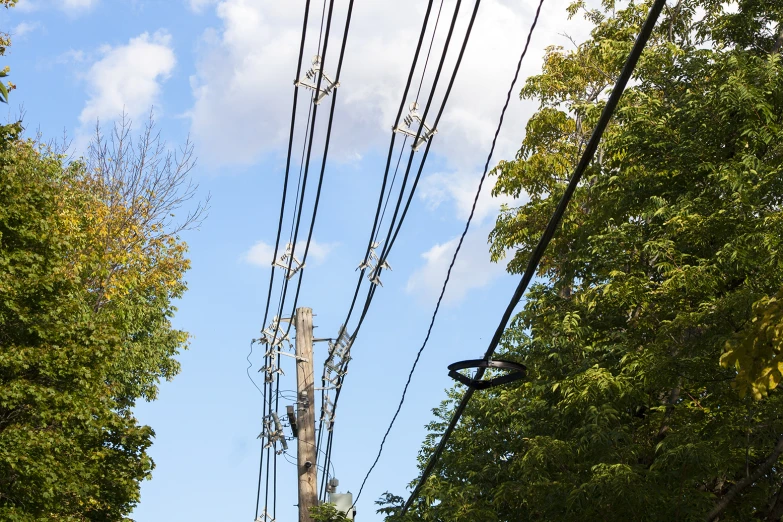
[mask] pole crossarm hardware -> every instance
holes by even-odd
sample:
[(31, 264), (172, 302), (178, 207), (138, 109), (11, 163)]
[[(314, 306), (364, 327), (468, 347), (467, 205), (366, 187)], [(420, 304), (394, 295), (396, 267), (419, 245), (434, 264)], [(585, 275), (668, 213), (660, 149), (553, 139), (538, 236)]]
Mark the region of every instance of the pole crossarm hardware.
[[(264, 446), (264, 448), (274, 447), (277, 454), (281, 454), (287, 451), (288, 447), (280, 420), (277, 414), (274, 412), (264, 418), (264, 428), (261, 434), (256, 438), (268, 440)], [(277, 444), (278, 440), (281, 444), (281, 448), (277, 450)]]
[[(420, 147), (434, 136), (438, 132), (437, 128), (431, 129), (422, 119), (418, 111), (419, 106), (418, 102), (413, 102), (409, 108), (409, 113), (403, 120), (405, 127), (398, 124), (392, 128), (393, 132), (404, 134), (410, 137), (417, 138), (412, 145), (413, 151), (418, 151)], [(421, 130), (417, 132), (411, 129), (414, 122), (418, 122)]]
[(289, 280), (298, 272), (305, 267), (305, 263), (300, 262), (296, 257), (294, 253), (294, 248), (291, 243), (287, 243), (285, 251), (277, 260), (273, 261), (272, 266), (284, 269), (286, 272), (285, 278)]
[[(317, 105), (327, 96), (340, 85), (339, 81), (335, 82), (325, 73), (321, 70), (322, 60), (320, 55), (315, 55), (312, 61), (312, 66), (305, 74), (305, 78), (301, 80), (295, 80), (294, 85), (298, 87), (304, 87), (313, 90), (317, 94), (314, 99), (314, 104)], [(319, 89), (317, 78), (320, 74), (321, 80), (321, 85), (326, 84), (326, 86)]]
[(380, 269), (385, 269), (392, 270), (391, 266), (384, 260), (379, 266), (379, 258), (376, 251), (380, 246), (380, 242), (373, 242), (369, 250), (367, 258), (358, 266), (356, 270), (360, 270), (369, 269), (367, 277), (372, 284), (383, 286), (379, 276)]
[(268, 345), (271, 348), (280, 348), (284, 343), (288, 343), (289, 350), (291, 346), (291, 342), (288, 334), (284, 333), (279, 323), (287, 321), (285, 319), (281, 319), (276, 315), (272, 320), (269, 326), (262, 331), (262, 335), (258, 342)]
[(264, 511), (257, 517), (256, 518), (254, 522), (275, 522), (275, 518), (274, 518), (268, 513), (266, 509), (264, 509)]
[[(329, 354), (324, 366), (322, 377), (322, 382), (324, 383), (320, 422), (327, 422), (327, 430), (332, 431), (334, 420), (334, 403), (329, 395), (329, 390), (338, 390), (341, 386), (342, 380), (347, 371), (347, 365), (351, 358), (350, 353), (352, 342), (351, 337), (347, 333), (345, 325), (342, 325), (337, 340), (329, 342)], [(332, 385), (326, 387), (326, 382)]]
[(283, 332), (280, 326), (281, 320), (276, 316), (269, 325), (263, 332), (259, 341), (269, 347), (265, 355), (267, 359), (267, 364), (259, 369), (258, 372), (265, 372), (265, 382), (270, 383), (274, 382), (277, 375), (285, 375), (278, 362), (278, 355), (290, 355), (277, 349), (287, 343), (290, 349), (291, 344), (289, 336)]

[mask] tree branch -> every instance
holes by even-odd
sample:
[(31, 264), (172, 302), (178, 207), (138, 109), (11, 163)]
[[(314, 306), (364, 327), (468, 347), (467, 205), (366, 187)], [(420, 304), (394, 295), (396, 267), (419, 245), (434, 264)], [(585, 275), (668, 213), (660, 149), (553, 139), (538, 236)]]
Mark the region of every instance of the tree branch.
[(714, 522), (738, 494), (748, 486), (755, 482), (771, 468), (778, 460), (783, 450), (783, 436), (778, 440), (770, 456), (755, 469), (753, 473), (739, 481), (728, 491), (707, 516), (707, 522)]

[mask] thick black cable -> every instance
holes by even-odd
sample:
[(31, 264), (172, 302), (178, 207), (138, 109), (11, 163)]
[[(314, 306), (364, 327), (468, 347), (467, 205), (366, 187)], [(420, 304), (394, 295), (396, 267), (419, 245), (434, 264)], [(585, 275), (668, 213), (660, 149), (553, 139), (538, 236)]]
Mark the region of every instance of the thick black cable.
[[(301, 263), (305, 264), (311, 243), (318, 210), (328, 154), (332, 131), (333, 119), (335, 111), (337, 94), (339, 89), (335, 89), (332, 93), (331, 104), (320, 171), (313, 212), (310, 225), (306, 244)], [(339, 83), (352, 16), (354, 0), (349, 0), (345, 26), (337, 68), (335, 76), (335, 83)], [(294, 317), (302, 284), (303, 274), (303, 270), (300, 270), (294, 300), (290, 317)], [(293, 325), (293, 321), (291, 321), (285, 334), (287, 334)], [(329, 16), (331, 20), (331, 6)], [(326, 40), (323, 48), (326, 49)], [(326, 38), (328, 39), (328, 28)], [(309, 151), (308, 153), (308, 163), (309, 161)]]
[[(272, 264), (277, 258), (284, 215), (287, 189), (294, 135), (298, 94), (298, 89), (295, 85), (294, 89), (289, 138), (285, 172), (281, 202), (281, 206)], [(300, 77), (303, 57), (310, 6), (310, 0), (306, 0), (301, 39), (297, 65), (296, 78)], [(272, 269), (270, 275), (270, 279), (264, 317), (262, 324), (262, 329), (266, 327), (274, 280), (274, 269)], [(252, 356), (253, 346), (251, 342), (249, 354), (246, 358), (249, 363), (245, 373), (257, 389), (258, 387), (250, 375), (249, 370), (253, 365), (249, 358)], [(259, 482), (259, 493), (260, 491), (260, 480)]]
[(433, 46), (442, 10), (444, 4), (444, 0), (441, 0), (435, 22), (432, 37), (428, 49), (427, 56), (426, 56), (419, 85), (415, 99), (416, 102), (418, 102), (424, 81), (427, 68)]
[[(259, 437), (261, 440), (261, 448), (258, 480), (257, 497), (255, 514), (255, 518), (258, 517), (261, 489), (261, 485), (263, 474), (264, 448), (263, 435)], [(268, 384), (265, 380), (264, 385), (263, 400), (262, 419), (265, 419), (266, 415), (266, 393)], [(268, 355), (265, 358), (265, 364), (268, 364)], [(263, 434), (263, 424), (261, 433)]]
[[(379, 222), (379, 225), (383, 223), (383, 220), (385, 216), (389, 201), (390, 201), (393, 189), (397, 176), (402, 156), (405, 150), (405, 146), (407, 142), (407, 135), (403, 141), (398, 157), (387, 195), (386, 199), (384, 203)], [(380, 233), (381, 227), (378, 225), (375, 236), (373, 239), (373, 243), (377, 242), (378, 236)], [(360, 280), (361, 283), (361, 277)]]
[(365, 475), (354, 502), (358, 502), (367, 481), (380, 459), (385, 444), (404, 403), (411, 380), (421, 356), (428, 342), (455, 263), (471, 224), (482, 189), (503, 123), (505, 114), (509, 105), (512, 93), (518, 79), (522, 63), (528, 50), (533, 33), (537, 24), (544, 0), (540, 0), (523, 49), (518, 61), (514, 75), (508, 90), (505, 102), (501, 111), (499, 121), (491, 145), (474, 199), (470, 213), (451, 261), (424, 340), (417, 354), (404, 386), (400, 400), (396, 410), (383, 437), (375, 459)]
[[(618, 104), (620, 99), (651, 34), (666, 0), (654, 0), (653, 4), (605, 106), (576, 168), (540, 240), (530, 258), (524, 274), (507, 307), (484, 355), (485, 360), (490, 359), (497, 348), (513, 312), (535, 274), (540, 260), (557, 229), (568, 205), (584, 172), (592, 161), (602, 136)], [(437, 446), (431, 455), (414, 489), (402, 509), (402, 515), (408, 510), (433, 470), (450, 436), (457, 424), (476, 388), (468, 388), (463, 396)], [(481, 379), (485, 373), (483, 368), (479, 368), (474, 378)]]
[[(476, 0), (460, 51), (445, 94), (437, 115), (433, 128), (437, 128), (437, 123), (440, 119), (447, 103), (463, 58), (481, 0)], [(436, 72), (431, 91), (421, 121), (425, 121), (430, 108), (443, 66), (460, 8), (462, 0), (457, 0), (454, 15), (444, 45), (444, 50)], [(378, 286), (373, 284), (370, 288), (358, 323), (351, 337), (350, 344), (354, 342), (365, 319), (376, 290)], [(404, 189), (411, 167), (415, 151), (411, 151), (400, 194), (388, 234), (391, 234), (404, 194)], [(421, 173), (432, 143), (431, 138), (427, 143), (417, 176), (416, 184)], [(336, 411), (344, 378), (344, 376), (340, 378), (332, 411)], [(385, 245), (384, 252), (379, 258), (377, 266), (380, 273), (380, 267), (388, 253), (387, 245)], [(414, 139), (414, 144), (419, 138), (424, 126), (420, 126)], [(401, 220), (405, 220), (403, 215)]]
[[(398, 124), (405, 106), (406, 101), (409, 91), (426, 32), (426, 29), (431, 12), (434, 0), (429, 0), (422, 25), (422, 27), (404, 90), (395, 120), (395, 124), (392, 128)], [(374, 237), (379, 223), (379, 218), (384, 196), (396, 138), (396, 133), (392, 131), (382, 185), (373, 225), (367, 246), (364, 258), (365, 263), (369, 256)], [(357, 284), (349, 311), (343, 325), (347, 325), (356, 303), (360, 288), (366, 269), (362, 269), (357, 280)]]
[[(420, 54), (433, 4), (434, 0), (429, 0), (426, 9), (420, 33), (407, 79), (395, 119), (395, 124), (392, 128), (399, 123), (411, 85), (417, 62)], [(392, 131), (383, 179), (373, 225), (369, 238), (364, 258), (365, 263), (369, 256), (379, 222), (379, 218), (387, 185), (390, 166), (393, 155), (396, 133)], [(366, 269), (362, 268), (359, 275), (353, 297), (346, 318), (343, 322), (342, 328), (345, 328), (353, 312), (355, 306)], [(319, 431), (323, 429), (323, 417), (319, 422)], [(331, 356), (331, 352), (327, 359)]]
[[(439, 22), (442, 9), (445, 1), (441, 0), (437, 14), (430, 43), (428, 49), (415, 99), (415, 103), (418, 103), (425, 77)], [(407, 142), (408, 136), (405, 136), (403, 142), (397, 161), (387, 197), (380, 217), (379, 224), (382, 224), (392, 193), (394, 185), (398, 172), (405, 146)], [(379, 226), (372, 243), (377, 242), (378, 235), (380, 234), (380, 226)]]
[[(293, 266), (295, 247), (299, 232), (306, 191), (313, 142), (318, 109), (318, 105), (314, 105), (313, 107), (305, 166), (302, 188), (292, 244), (292, 254), (287, 269), (286, 273), (290, 273)], [(319, 73), (315, 91), (316, 95), (321, 92), (323, 73), (325, 69), (333, 10), (334, 4), (334, 0), (330, 0), (326, 25), (326, 32), (324, 40), (323, 54), (320, 59), (320, 75)], [(282, 313), (290, 279), (286, 277), (283, 286), (281, 300), (281, 304), (278, 310), (278, 317), (282, 317)], [(286, 334), (290, 331), (291, 323), (289, 323), (289, 327)], [(331, 94), (334, 96), (336, 90)], [(316, 199), (316, 208), (318, 202)], [(302, 262), (304, 265), (304, 256)]]
[[(276, 521), (276, 510), (277, 488), (277, 463), (278, 453), (279, 452), (275, 451), (273, 459), (273, 486), (272, 519)], [(280, 381), (278, 377), (276, 380), (275, 403), (275, 414), (279, 416)], [(277, 449), (275, 445), (275, 449)]]
[[(393, 236), (392, 235), (397, 214), (405, 195), (401, 191), (395, 212), (382, 253), (378, 256), (377, 275), (379, 276), (382, 270), (382, 266), (389, 254), (404, 221), (428, 156), (433, 140), (429, 139), (427, 142), (421, 162), (404, 209)], [(451, 77), (441, 105), (432, 127), (436, 129), (449, 98), (464, 55), (480, 4), (482, 0), (476, 0), (462, 45)], [(366, 316), (375, 293), (375, 287), (370, 290), (357, 326), (353, 334), (354, 341)], [(425, 121), (435, 89), (434, 85), (421, 121)], [(413, 154), (412, 150), (403, 182), (403, 189), (412, 164)], [(446, 51), (444, 51), (436, 78), (436, 82), (445, 57)], [(452, 22), (452, 28), (455, 21), (460, 1), (458, 0), (455, 12), (455, 16)], [(420, 127), (414, 142), (418, 137), (422, 129)], [(447, 37), (447, 48), (451, 33)]]
[[(272, 466), (270, 466), (271, 448), (272, 444), (268, 444), (266, 448), (266, 458), (267, 462), (265, 484), (265, 510), (268, 514), (269, 502), (269, 494), (270, 472)], [(272, 385), (270, 382), (268, 387), (269, 393), (267, 397), (268, 401), (268, 415), (271, 416), (273, 399), (272, 394)], [(272, 358), (270, 354), (267, 364), (271, 364)], [(263, 420), (267, 421), (266, 416)]]

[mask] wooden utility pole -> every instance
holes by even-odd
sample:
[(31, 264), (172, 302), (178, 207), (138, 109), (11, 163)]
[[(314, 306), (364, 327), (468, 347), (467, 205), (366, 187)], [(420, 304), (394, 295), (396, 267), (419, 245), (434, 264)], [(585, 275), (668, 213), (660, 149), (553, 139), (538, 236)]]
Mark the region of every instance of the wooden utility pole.
[(317, 458), (315, 441), (314, 378), (313, 351), (313, 325), (311, 308), (301, 307), (296, 310), (295, 324), (296, 330), (297, 395), (298, 401), (297, 410), (298, 444), (297, 448), (298, 466), (298, 494), (299, 522), (313, 522), (308, 509), (318, 505), (317, 490)]

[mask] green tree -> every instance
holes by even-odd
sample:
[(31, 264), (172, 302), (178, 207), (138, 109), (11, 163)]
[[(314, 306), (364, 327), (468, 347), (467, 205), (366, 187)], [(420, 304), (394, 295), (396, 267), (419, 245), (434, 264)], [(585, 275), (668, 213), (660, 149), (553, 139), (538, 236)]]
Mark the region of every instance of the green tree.
[(317, 522), (348, 522), (351, 520), (346, 513), (339, 511), (333, 504), (326, 503), (310, 508), (310, 514), (313, 520)]
[[(407, 516), (408, 520), (488, 521), (563, 521), (780, 520), (783, 513), (783, 394), (775, 387), (781, 379), (779, 364), (783, 318), (780, 305), (783, 272), (783, 64), (780, 54), (782, 2), (741, 0), (730, 9), (717, 0), (682, 0), (666, 8), (599, 150), (540, 266), (539, 277), (504, 337), (499, 355), (528, 365), (528, 381), (475, 394), (435, 471)], [(504, 207), (489, 240), (495, 261), (514, 251), (508, 268), (519, 274), (543, 231), (649, 7), (649, 1), (620, 7), (606, 0), (600, 9), (584, 11), (594, 28), (589, 39), (572, 49), (548, 48), (541, 74), (528, 79), (521, 97), (540, 100), (516, 159), (498, 164), (495, 193), (525, 198), (519, 207)], [(420, 458), (427, 459), (460, 394), (457, 388), (437, 411)], [(395, 520), (397, 500), (390, 496), (385, 512)], [(578, 2), (571, 7), (571, 15), (585, 8)]]
[[(0, 102), (8, 103), (8, 95), (9, 91), (15, 89), (15, 85), (10, 82), (6, 85), (0, 81)], [(8, 33), (0, 32), (0, 56), (4, 56), (7, 49), (11, 44), (10, 36)], [(7, 9), (16, 5), (17, 0), (0, 0), (0, 6)], [(10, 70), (8, 66), (5, 66), (0, 72), (0, 78), (7, 77)]]
[(0, 137), (0, 519), (12, 521), (122, 521), (139, 499), (139, 481), (149, 477), (154, 464), (146, 453), (154, 434), (152, 428), (138, 424), (131, 410), (138, 399), (154, 400), (159, 379), (170, 379), (180, 370), (174, 355), (187, 344), (187, 333), (172, 328), (173, 302), (185, 292), (186, 247), (176, 233), (200, 220), (201, 206), (180, 225), (170, 223), (170, 215), (193, 195), (194, 188), (186, 183), (193, 158), (190, 146), (179, 159), (167, 154), (150, 124), (134, 144), (129, 122), (122, 120), (107, 142), (99, 131), (85, 160), (69, 163), (43, 146), (22, 138), (20, 124), (3, 127)]

